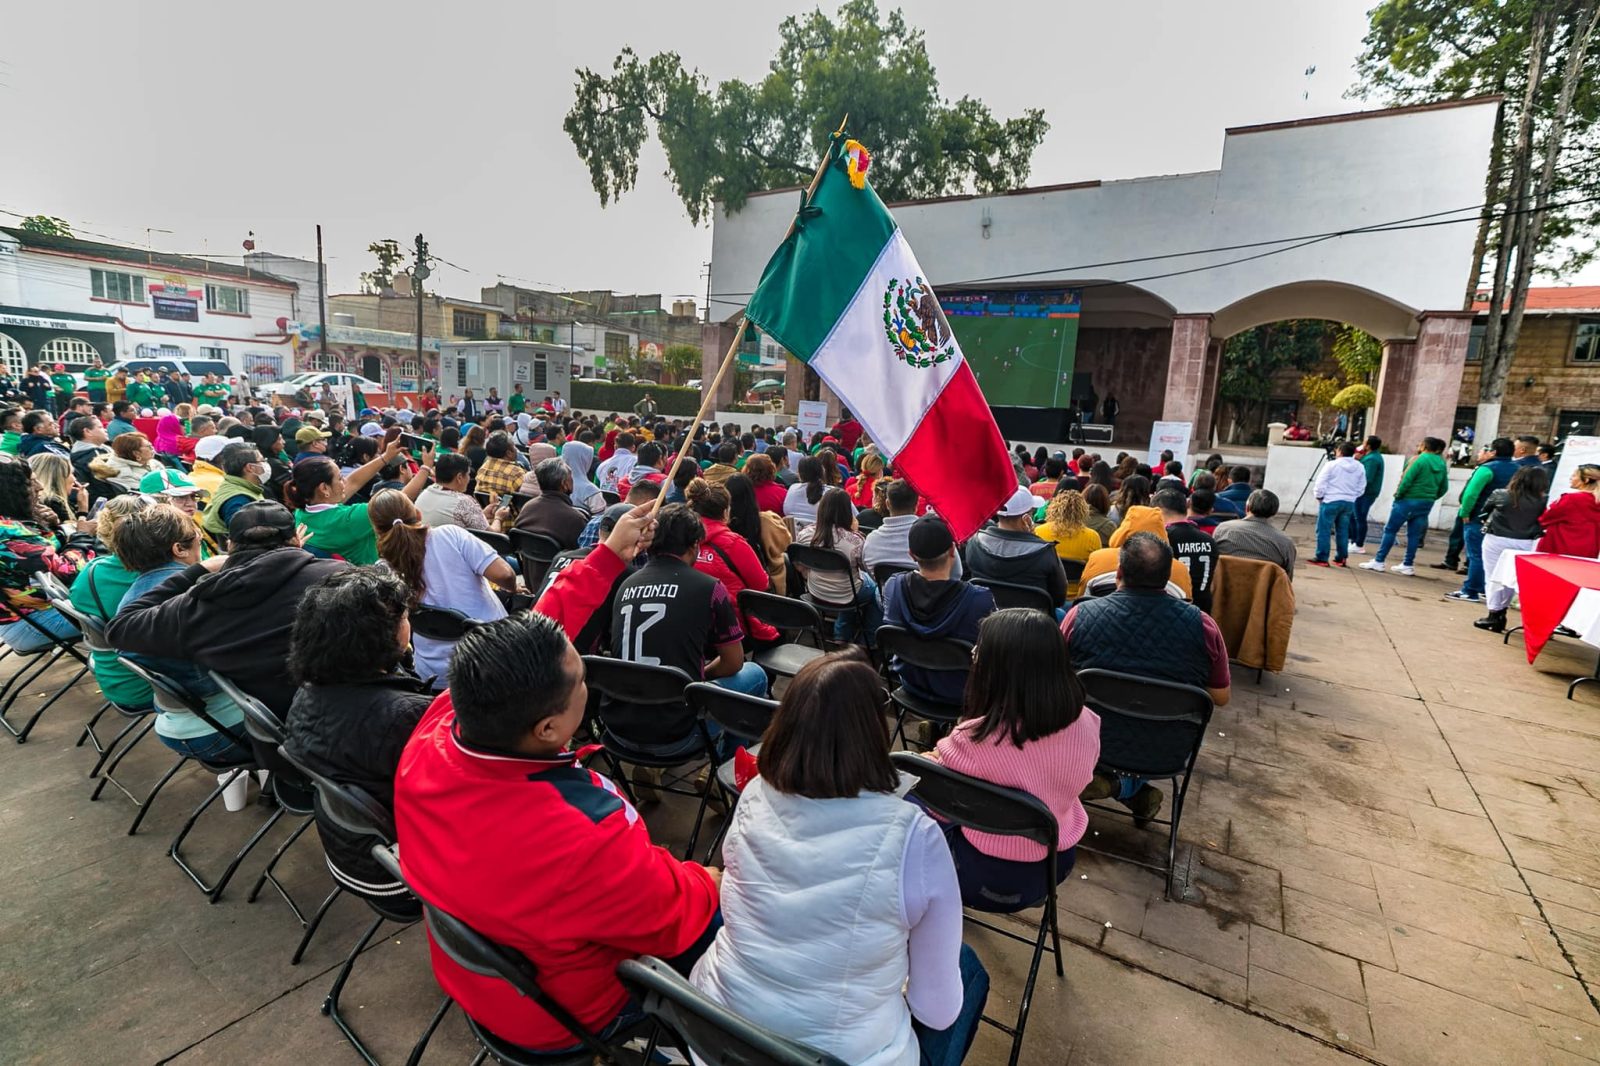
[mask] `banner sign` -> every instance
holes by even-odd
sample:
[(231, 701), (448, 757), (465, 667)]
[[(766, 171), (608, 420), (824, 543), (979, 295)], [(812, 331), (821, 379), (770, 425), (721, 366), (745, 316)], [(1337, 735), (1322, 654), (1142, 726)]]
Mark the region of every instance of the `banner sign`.
[(827, 430), (827, 402), (801, 400), (798, 405), (797, 428), (801, 436), (802, 445), (807, 447), (813, 435)]
[(1158, 421), (1153, 424), (1147, 461), (1158, 480), (1162, 473), (1156, 470), (1160, 454), (1164, 450), (1170, 450), (1176, 460), (1187, 465), (1187, 458), (1192, 430), (1192, 423)]

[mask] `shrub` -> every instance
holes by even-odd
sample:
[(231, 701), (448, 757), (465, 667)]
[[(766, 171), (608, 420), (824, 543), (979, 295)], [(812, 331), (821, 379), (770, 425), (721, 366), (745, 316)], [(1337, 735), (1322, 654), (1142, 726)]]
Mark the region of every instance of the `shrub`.
[(635, 404), (648, 392), (656, 402), (658, 415), (687, 418), (696, 415), (701, 401), (701, 390), (683, 387), (661, 385), (651, 386), (622, 383), (574, 381), (571, 386), (570, 406), (576, 409), (603, 415), (609, 412), (632, 413)]

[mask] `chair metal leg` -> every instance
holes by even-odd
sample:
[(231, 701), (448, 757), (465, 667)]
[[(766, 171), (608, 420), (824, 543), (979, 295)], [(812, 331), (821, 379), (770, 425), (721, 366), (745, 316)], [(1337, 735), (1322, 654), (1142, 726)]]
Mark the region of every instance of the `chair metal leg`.
[(143, 819), (153, 805), (153, 801), (157, 795), (176, 774), (190, 759), (186, 756), (179, 758), (155, 785), (139, 805), (139, 809), (128, 831), (128, 835), (135, 835)]
[(153, 724), (154, 718), (150, 716), (148, 722), (136, 717), (128, 720), (114, 737), (105, 746), (96, 745), (99, 755), (96, 762), (88, 775), (91, 779), (97, 778), (102, 768), (118, 749), (118, 745), (131, 733), (142, 725), (148, 729)]
[(225, 787), (235, 779), (238, 774), (250, 772), (244, 769), (235, 769), (229, 773), (194, 811), (169, 846), (168, 853), (173, 860), (208, 898), (208, 902), (215, 903), (243, 860), (262, 838), (282, 816), (283, 808), (277, 808), (234, 856), (223, 873), (213, 885), (207, 885), (201, 875), (191, 867), (181, 854), (181, 844), (206, 809), (220, 797)]
[(426, 1028), (414, 1046), (407, 1060), (406, 1066), (418, 1066), (424, 1052), (434, 1033), (454, 1002), (449, 996), (445, 996)]
[(75, 745), (77, 747), (82, 747), (85, 742), (89, 741), (96, 752), (103, 755), (106, 749), (93, 730), (104, 715), (112, 708), (111, 701), (105, 700), (86, 724)]
[[(140, 731), (119, 750), (108, 752), (91, 772), (91, 777), (99, 777), (100, 779), (90, 797), (91, 801), (98, 799), (106, 783), (111, 783), (137, 804), (138, 800), (114, 779), (114, 775), (121, 762), (126, 756), (153, 727), (156, 715), (152, 714), (143, 719), (144, 728)], [(105, 764), (109, 755), (109, 765)]]
[[(14, 733), (18, 744), (25, 743), (30, 732), (45, 712), (53, 705), (81, 679), (88, 674), (89, 668), (85, 665), (67, 683), (56, 690), (50, 696), (31, 716), (21, 730)], [(0, 724), (5, 724), (7, 729), (11, 729), (9, 724), (0, 719)]]
[(330, 1017), (355, 1049), (370, 1066), (379, 1066), (378, 1061), (355, 1033), (340, 1012), (339, 1001), (343, 989), (358, 957), (386, 921), (381, 915), (367, 929), (346, 958), (321, 1008), (322, 1013)]
[(62, 653), (59, 649), (48, 655), (40, 654), (41, 662), (26, 679), (16, 684), (14, 689), (6, 696), (6, 690), (12, 688), (13, 683), (29, 673), (30, 668), (26, 667), (8, 681), (4, 687), (0, 687), (0, 694), (5, 696), (4, 702), (0, 704), (0, 727), (13, 736), (19, 744), (24, 743), (28, 732), (37, 718), (37, 714), (20, 731), (6, 717), (18, 697), (56, 661)]
[[(1049, 928), (1049, 916), (1047, 907), (1047, 915), (1041, 918), (1035, 943), (1029, 972), (1025, 983), (1019, 1012), (1013, 1034), (1013, 1044), (1008, 1066), (1017, 1066), (1019, 1059), (1033, 994)], [(1059, 970), (1061, 964), (1058, 953), (1057, 964)]]
[(336, 882), (332, 891), (322, 902), (306, 924), (305, 930), (291, 958), (291, 965), (298, 965), (310, 942), (328, 911), (337, 898), (345, 892), (344, 887)]
[(246, 901), (253, 903), (266, 883), (270, 881), (277, 891), (284, 899), (302, 926), (306, 925), (306, 919), (299, 907), (283, 886), (274, 875), (275, 866), (288, 850), (300, 837), (312, 823), (311, 816), (304, 816), (300, 823), (276, 850), (250, 891)]
[(710, 765), (709, 777), (705, 789), (701, 794), (693, 829), (684, 855), (685, 860), (692, 860), (707, 808), (712, 788), (716, 787), (714, 783), (716, 764), (714, 758)]

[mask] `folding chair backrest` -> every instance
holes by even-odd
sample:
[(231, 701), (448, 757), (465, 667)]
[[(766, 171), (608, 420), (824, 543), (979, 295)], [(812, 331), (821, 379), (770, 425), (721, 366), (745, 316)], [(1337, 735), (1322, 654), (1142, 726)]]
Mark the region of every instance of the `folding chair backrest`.
[(716, 722), (726, 732), (740, 738), (753, 741), (761, 738), (778, 707), (778, 701), (736, 692), (708, 682), (694, 682), (683, 691), (689, 706)]
[(525, 956), (488, 938), (460, 919), (424, 901), (424, 920), (433, 943), (456, 964), (476, 975), (504, 980), (569, 1030), (577, 1040), (608, 1062), (615, 1061), (608, 1048), (567, 1010), (548, 996), (540, 986), (536, 969)]
[(1087, 559), (1061, 559), (1062, 565), (1069, 585), (1077, 583), (1081, 578), (1086, 568)]
[(302, 764), (291, 759), (296, 767), (310, 780), (316, 791), (318, 806), (325, 817), (343, 830), (356, 835), (375, 838), (385, 846), (392, 846), (396, 840), (396, 832), (392, 814), (382, 803), (359, 786), (341, 784), (309, 770)]
[(229, 678), (215, 671), (210, 671), (210, 676), (243, 713), (245, 730), (258, 764), (273, 773), (277, 797), (284, 806), (296, 811), (307, 811), (312, 798), (312, 782), (299, 765), (286, 758), (282, 750), (286, 737), (283, 724), (277, 715), (261, 701), (241, 688)]
[(879, 649), (886, 656), (892, 656), (901, 663), (928, 670), (953, 671), (969, 671), (971, 666), (972, 644), (953, 638), (926, 638), (900, 627), (885, 624), (877, 630), (876, 638)]
[(737, 594), (737, 606), (743, 614), (786, 633), (810, 632), (821, 641), (824, 635), (824, 619), (815, 606), (802, 600), (744, 588)]
[(687, 1042), (697, 1061), (708, 1066), (847, 1066), (842, 1060), (779, 1035), (741, 1017), (702, 994), (659, 959), (647, 956), (621, 963), (616, 975), (650, 1015)]
[(532, 495), (519, 492), (512, 492), (511, 498), (510, 510), (513, 518), (521, 509), (521, 508), (535, 497)]
[(1213, 708), (1209, 694), (1203, 688), (1100, 669), (1088, 669), (1078, 672), (1088, 705), (1101, 719), (1101, 765), (1135, 776), (1168, 776), (1182, 773), (1191, 765), (1203, 741)]
[(151, 686), (154, 704), (158, 710), (193, 713), (215, 731), (234, 738), (242, 743), (248, 738), (222, 725), (211, 716), (204, 701), (176, 679), (129, 656), (122, 656), (121, 663)]
[(587, 684), (591, 690), (600, 694), (598, 712), (605, 729), (630, 744), (651, 746), (673, 744), (688, 738), (696, 728), (696, 713), (686, 704), (684, 690), (694, 679), (675, 667), (642, 664), (601, 656), (584, 656)]
[(880, 563), (872, 567), (871, 574), (875, 583), (880, 589), (884, 589), (894, 574), (915, 572), (916, 568), (910, 564)]
[(509, 556), (513, 551), (511, 540), (506, 534), (488, 530), (472, 529), (468, 531), (475, 537), (489, 546), (502, 556)]
[(1059, 831), (1056, 817), (1042, 801), (1025, 791), (1004, 787), (958, 772), (922, 755), (910, 752), (893, 752), (890, 758), (898, 769), (919, 779), (913, 793), (926, 807), (944, 820), (982, 832), (1023, 837), (1053, 849), (1059, 847)]
[(116, 649), (106, 640), (102, 621), (79, 610), (71, 601), (68, 589), (53, 574), (39, 574), (32, 577), (33, 584), (41, 590), (55, 609), (74, 623), (82, 634), (84, 643), (91, 651), (115, 653)]
[(1054, 606), (1047, 592), (1035, 587), (985, 579), (974, 579), (973, 584), (989, 589), (993, 595), (997, 609), (1018, 608), (1034, 609), (1048, 613), (1053, 613)]
[(842, 573), (854, 573), (854, 568), (847, 556), (843, 552), (833, 549), (803, 544), (791, 544), (787, 550), (788, 558), (797, 565), (818, 571)]
[(524, 585), (531, 590), (539, 588), (552, 561), (564, 550), (560, 542), (547, 535), (525, 530), (514, 529), (509, 532), (510, 542), (520, 561)]
[(419, 605), (411, 608), (409, 614), (413, 632), (426, 638), (444, 642), (454, 642), (460, 640), (469, 631), (482, 623), (457, 610), (440, 607)]

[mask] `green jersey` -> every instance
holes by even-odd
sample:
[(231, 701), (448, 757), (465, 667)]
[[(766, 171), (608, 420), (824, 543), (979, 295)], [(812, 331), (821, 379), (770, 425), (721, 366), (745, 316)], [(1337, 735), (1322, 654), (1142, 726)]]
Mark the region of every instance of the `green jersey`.
[(218, 382), (216, 383), (202, 383), (194, 387), (194, 395), (197, 402), (217, 404), (231, 396), (231, 388), (225, 383)]
[(102, 367), (90, 367), (84, 371), (83, 375), (86, 383), (86, 389), (91, 400), (99, 402), (106, 400), (106, 388), (105, 383), (110, 376), (110, 372)]
[(74, 393), (77, 387), (76, 377), (69, 373), (62, 372), (51, 375), (51, 380), (58, 395), (69, 397)]
[(514, 393), (508, 398), (507, 409), (509, 414), (514, 415), (522, 413), (526, 407), (527, 399), (525, 395), (520, 393)]

